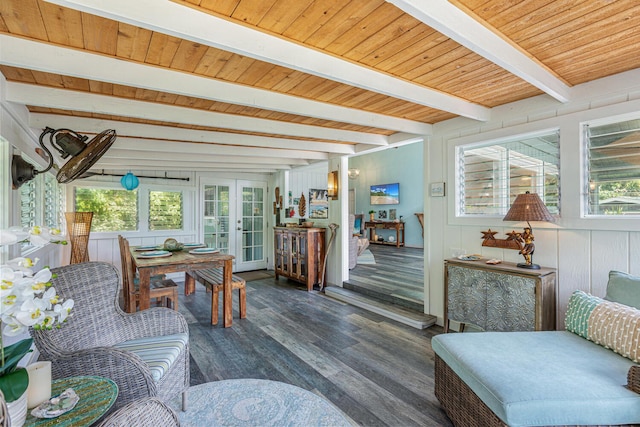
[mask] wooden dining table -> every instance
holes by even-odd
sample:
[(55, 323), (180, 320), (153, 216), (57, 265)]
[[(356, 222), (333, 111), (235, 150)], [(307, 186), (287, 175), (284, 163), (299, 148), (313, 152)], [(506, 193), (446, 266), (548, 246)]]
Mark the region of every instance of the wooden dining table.
[(223, 327), (230, 327), (232, 323), (232, 281), (233, 255), (219, 253), (212, 253), (190, 254), (188, 249), (172, 252), (170, 256), (151, 258), (139, 258), (145, 252), (136, 250), (137, 247), (133, 246), (130, 249), (134, 266), (139, 271), (139, 285), (140, 299), (139, 304), (140, 310), (148, 309), (150, 305), (149, 293), (151, 276), (155, 275), (179, 272), (185, 272), (185, 294), (187, 295), (195, 289), (195, 280), (193, 272), (197, 270), (222, 267), (224, 279), (223, 284)]

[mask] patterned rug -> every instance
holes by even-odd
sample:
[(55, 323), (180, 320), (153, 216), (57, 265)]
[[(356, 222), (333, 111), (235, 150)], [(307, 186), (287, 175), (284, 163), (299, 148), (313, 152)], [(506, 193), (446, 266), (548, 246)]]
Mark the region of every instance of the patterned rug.
[(237, 276), (242, 278), (246, 281), (249, 282), (249, 281), (265, 279), (272, 278), (274, 277), (274, 272), (266, 270), (257, 270), (253, 271), (234, 273)]
[(366, 249), (357, 259), (357, 264), (367, 265), (375, 265), (376, 263), (374, 256), (370, 250)]
[(210, 382), (190, 387), (188, 395), (188, 408), (186, 412), (180, 411), (181, 396), (174, 400), (171, 406), (178, 414), (181, 425), (186, 427), (221, 426), (347, 426), (353, 426), (345, 415), (324, 398), (304, 389), (288, 384), (274, 381), (254, 379), (238, 379)]

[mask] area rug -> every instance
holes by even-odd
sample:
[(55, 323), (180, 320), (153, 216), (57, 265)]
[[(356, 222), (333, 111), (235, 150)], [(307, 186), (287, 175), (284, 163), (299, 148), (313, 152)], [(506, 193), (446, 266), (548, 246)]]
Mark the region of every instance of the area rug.
[(242, 278), (247, 282), (257, 280), (272, 278), (274, 277), (274, 272), (266, 270), (254, 270), (256, 271), (251, 271), (235, 273), (233, 274)]
[(368, 265), (375, 265), (376, 263), (374, 256), (369, 249), (365, 249), (365, 250), (357, 259), (357, 264)]
[(285, 383), (267, 380), (251, 379), (238, 379), (210, 382), (190, 387), (188, 394), (188, 407), (186, 412), (180, 411), (181, 397), (174, 400), (171, 405), (178, 415), (181, 425), (186, 427), (223, 426), (352, 426), (348, 418), (327, 400), (307, 390)]

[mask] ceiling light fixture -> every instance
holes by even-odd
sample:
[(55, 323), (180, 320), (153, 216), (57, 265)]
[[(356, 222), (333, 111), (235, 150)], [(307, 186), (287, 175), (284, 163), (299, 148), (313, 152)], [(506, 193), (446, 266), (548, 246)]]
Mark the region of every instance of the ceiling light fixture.
[(46, 153), (49, 161), (48, 166), (40, 171), (19, 156), (14, 154), (12, 162), (12, 179), (13, 189), (17, 189), (26, 182), (34, 179), (36, 175), (47, 172), (53, 167), (54, 161), (52, 153), (44, 144), (44, 138), (48, 135), (50, 144), (60, 155), (64, 159), (71, 157), (57, 173), (57, 181), (61, 183), (68, 183), (78, 178), (95, 164), (116, 140), (116, 130), (105, 130), (86, 143), (87, 137), (69, 129), (54, 129), (46, 127), (39, 138), (39, 143)]

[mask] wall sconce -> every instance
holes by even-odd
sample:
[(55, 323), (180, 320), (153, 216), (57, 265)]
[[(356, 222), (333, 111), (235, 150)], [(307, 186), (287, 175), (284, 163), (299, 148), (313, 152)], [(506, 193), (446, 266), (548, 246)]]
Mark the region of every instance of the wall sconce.
[(338, 172), (336, 171), (332, 171), (328, 173), (328, 189), (327, 194), (329, 199), (336, 200), (338, 199), (338, 189), (339, 191), (338, 182)]
[(349, 179), (357, 179), (360, 173), (360, 170), (356, 168), (352, 168), (348, 169), (348, 175)]

